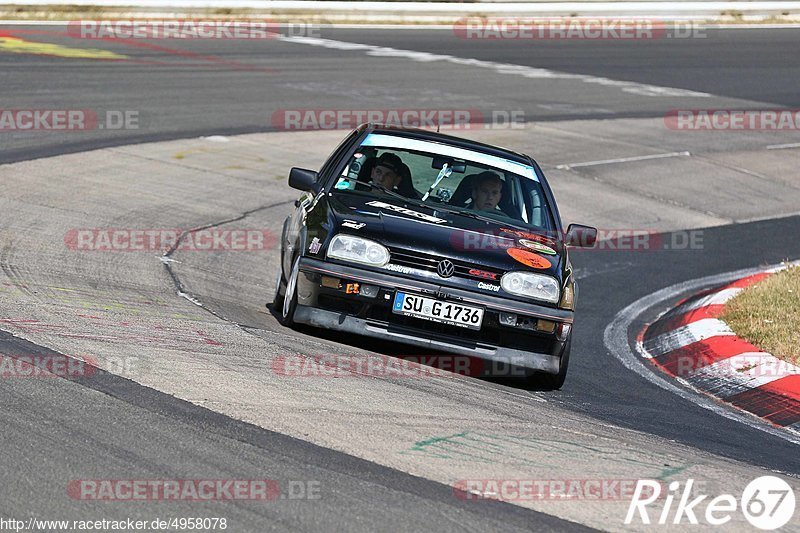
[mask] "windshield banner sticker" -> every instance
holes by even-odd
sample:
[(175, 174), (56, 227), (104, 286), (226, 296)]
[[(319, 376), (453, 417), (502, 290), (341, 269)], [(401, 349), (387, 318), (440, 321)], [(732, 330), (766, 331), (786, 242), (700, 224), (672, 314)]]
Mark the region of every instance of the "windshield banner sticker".
[(382, 209), (386, 209), (414, 217), (425, 221), (439, 224), (447, 222), (447, 220), (399, 206), (379, 201), (372, 201), (365, 204)]
[(518, 243), (537, 252), (549, 255), (556, 255), (557, 252), (552, 248), (541, 243), (526, 239), (519, 239)]

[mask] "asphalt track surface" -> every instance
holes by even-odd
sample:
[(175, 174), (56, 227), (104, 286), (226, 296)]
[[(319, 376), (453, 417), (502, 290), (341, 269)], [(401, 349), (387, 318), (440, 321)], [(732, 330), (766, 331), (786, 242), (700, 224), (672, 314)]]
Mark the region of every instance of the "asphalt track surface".
[[(315, 479), (336, 490), (315, 506), (283, 505), (266, 509), (245, 505), (224, 508), (243, 530), (285, 529), (326, 530), (415, 530), (576, 529), (578, 525), (513, 505), (491, 502), (477, 509), (454, 498), (450, 487), (238, 421), (104, 372), (97, 380), (7, 381), (2, 382), (2, 515), (58, 514), (65, 480), (87, 475), (78, 467), (83, 457), (92, 456), (99, 479), (110, 469), (156, 478), (193, 472), (196, 477), (221, 478), (257, 468), (280, 480)], [(104, 42), (102, 46), (136, 58), (141, 63), (107, 62), (0, 53), (2, 107), (136, 109), (141, 115), (140, 129), (113, 132), (3, 134), (2, 163), (116, 145), (206, 135), (274, 130), (270, 118), (276, 110), (302, 108), (425, 107), (523, 109), (529, 122), (587, 118), (659, 117), (675, 107), (700, 107), (695, 99), (629, 98), (615, 87), (580, 86), (565, 93), (538, 92), (512, 80), (500, 91), (489, 73), (467, 80), (445, 63), (400, 71), (376, 59), (315, 46), (280, 42), (242, 42), (159, 43), (172, 51)], [(603, 333), (611, 318), (629, 303), (669, 285), (696, 278), (800, 257), (800, 216), (705, 229), (703, 249), (678, 252), (577, 252), (573, 260), (581, 273), (580, 318), (575, 331), (572, 366), (564, 390), (556, 394), (560, 407), (602, 421), (795, 477), (800, 475), (800, 458), (795, 444), (714, 414), (661, 389), (623, 367), (603, 344)], [(708, 38), (680, 41), (578, 43), (468, 42), (430, 31), (322, 30), (325, 38), (516, 64), (710, 93), (701, 107), (799, 107), (796, 79), (800, 79), (800, 30), (708, 30)], [(56, 28), (4, 28), (0, 32), (37, 41), (75, 45)], [(9, 353), (45, 350), (6, 335), (0, 338), (0, 349)], [(131, 508), (83, 507), (83, 514), (132, 516)], [(328, 340), (370, 349), (369, 343), (321, 335)], [(132, 512), (150, 520), (159, 507), (141, 507)], [(189, 515), (188, 507), (169, 507), (171, 515)], [(237, 313), (222, 302), (215, 311)], [(630, 333), (652, 317), (643, 316)], [(19, 461), (35, 450), (35, 460)], [(62, 517), (74, 511), (65, 503)]]
[[(479, 109), (489, 116), (492, 110), (521, 110), (529, 122), (577, 118), (658, 117), (675, 107), (676, 100), (655, 98), (632, 100), (623, 92), (603, 87), (566, 87), (558, 92), (534, 90), (531, 85), (485, 74), (461, 79), (449, 77), (453, 69), (442, 62), (397, 73), (391, 61), (369, 60), (362, 55), (271, 40), (199, 41), (96, 41), (70, 38), (63, 26), (6, 26), (1, 33), (34, 41), (87, 48), (102, 42), (100, 48), (127, 55), (129, 61), (86, 61), (22, 54), (4, 54), (0, 87), (6, 107), (58, 106), (71, 109), (132, 110), (139, 113), (139, 129), (119, 131), (106, 130), (52, 135), (46, 133), (16, 134), (5, 139), (0, 163), (104, 146), (205, 135), (257, 132), (274, 129), (271, 116), (283, 109), (312, 108), (326, 109), (437, 108)], [(800, 96), (794, 88), (800, 73), (800, 40), (796, 29), (757, 30), (705, 30), (704, 38), (621, 41), (502, 41), (458, 39), (450, 30), (355, 30), (318, 28), (308, 31), (322, 38), (444, 54), (705, 92), (719, 97), (688, 101), (704, 108), (800, 107)], [(33, 93), (31, 87), (44, 87)]]

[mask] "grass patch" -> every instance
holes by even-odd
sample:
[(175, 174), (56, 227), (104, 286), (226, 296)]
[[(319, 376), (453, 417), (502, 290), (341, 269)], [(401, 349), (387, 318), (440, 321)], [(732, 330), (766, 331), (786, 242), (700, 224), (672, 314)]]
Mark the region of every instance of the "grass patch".
[(743, 291), (727, 303), (721, 318), (742, 338), (777, 357), (795, 364), (800, 364), (800, 267), (795, 266), (772, 275)]

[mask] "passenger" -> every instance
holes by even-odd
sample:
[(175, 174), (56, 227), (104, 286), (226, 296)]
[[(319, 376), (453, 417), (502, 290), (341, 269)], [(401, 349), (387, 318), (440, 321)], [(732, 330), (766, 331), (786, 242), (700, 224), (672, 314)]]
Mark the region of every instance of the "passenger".
[(402, 161), (399, 156), (393, 153), (387, 152), (378, 157), (374, 167), (371, 172), (370, 178), (372, 182), (392, 191), (399, 185), (402, 178), (403, 167), (407, 168)]
[(402, 162), (399, 174), (401, 176), (397, 186), (397, 192), (406, 197), (416, 199), (421, 199), (421, 195), (414, 187), (410, 167)]
[(501, 199), (503, 181), (496, 173), (490, 171), (486, 171), (479, 174), (473, 179), (472, 190), (472, 208), (479, 211), (497, 211), (502, 213), (498, 206)]

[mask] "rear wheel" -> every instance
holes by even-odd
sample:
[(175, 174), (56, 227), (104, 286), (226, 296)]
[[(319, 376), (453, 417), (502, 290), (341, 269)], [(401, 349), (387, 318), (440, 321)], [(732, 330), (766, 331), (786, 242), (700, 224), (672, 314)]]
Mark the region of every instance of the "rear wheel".
[(541, 390), (557, 390), (561, 388), (565, 381), (568, 368), (571, 348), (571, 336), (566, 344), (560, 357), (559, 370), (558, 374), (553, 374), (537, 372), (527, 377), (527, 383), (529, 387)]

